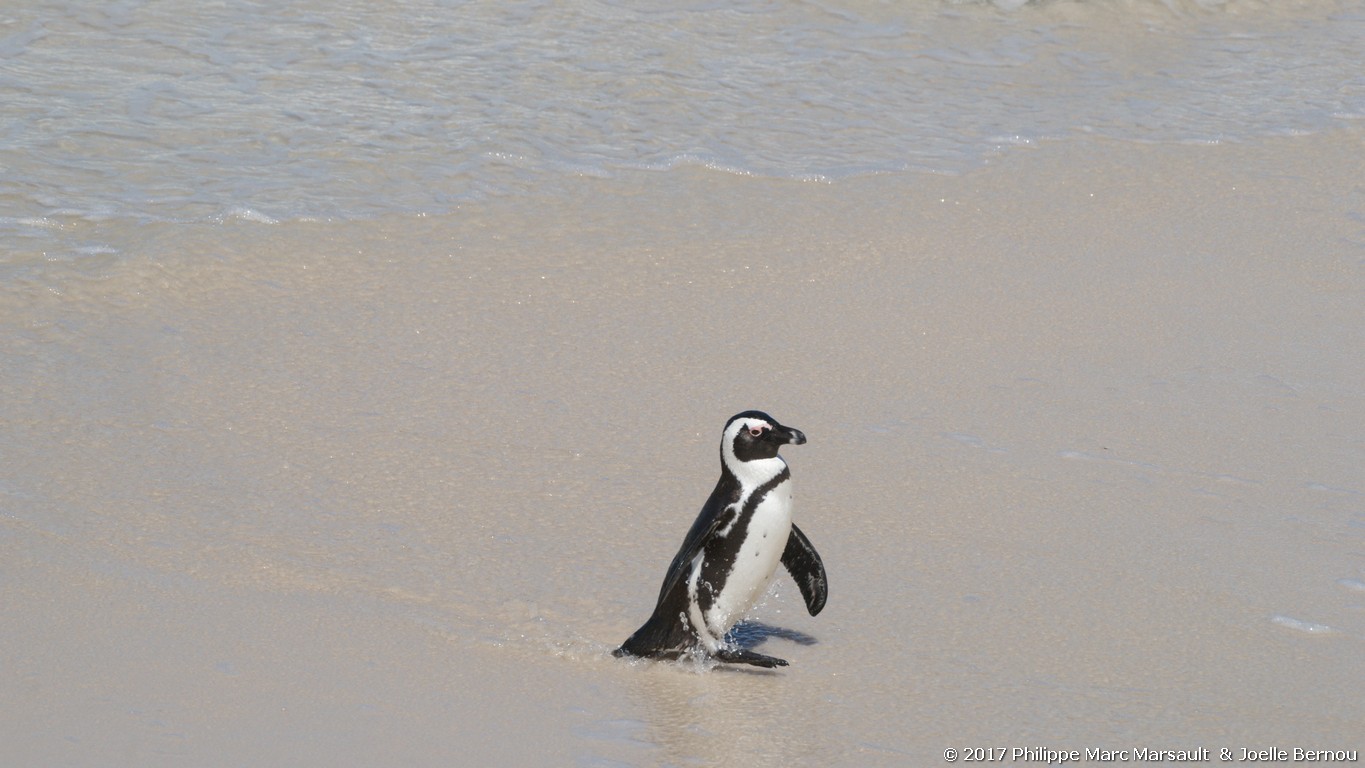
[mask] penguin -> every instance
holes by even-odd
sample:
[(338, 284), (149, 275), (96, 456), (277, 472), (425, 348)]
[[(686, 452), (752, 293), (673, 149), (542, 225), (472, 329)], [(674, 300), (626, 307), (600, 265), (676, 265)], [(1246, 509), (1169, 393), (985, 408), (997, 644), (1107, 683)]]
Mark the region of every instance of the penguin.
[(827, 580), (823, 562), (806, 536), (792, 522), (792, 486), (790, 470), (778, 452), (781, 445), (806, 443), (802, 431), (782, 425), (764, 412), (751, 410), (732, 416), (724, 427), (720, 446), (721, 476), (666, 572), (652, 616), (614, 652), (614, 656), (677, 659), (686, 654), (709, 656), (723, 662), (770, 668), (787, 665), (787, 661), (753, 652), (726, 639), (731, 628), (763, 594), (780, 561), (796, 582), (811, 616), (819, 614), (827, 599)]

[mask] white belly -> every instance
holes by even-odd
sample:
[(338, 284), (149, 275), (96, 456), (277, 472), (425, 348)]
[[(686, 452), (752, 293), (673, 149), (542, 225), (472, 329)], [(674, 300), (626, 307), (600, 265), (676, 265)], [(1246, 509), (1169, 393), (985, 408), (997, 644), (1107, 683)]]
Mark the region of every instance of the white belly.
[(755, 509), (742, 545), (732, 569), (714, 603), (706, 613), (705, 622), (714, 640), (718, 643), (729, 630), (754, 604), (764, 594), (779, 563), (791, 531), (792, 511), (792, 485), (789, 480), (768, 493)]

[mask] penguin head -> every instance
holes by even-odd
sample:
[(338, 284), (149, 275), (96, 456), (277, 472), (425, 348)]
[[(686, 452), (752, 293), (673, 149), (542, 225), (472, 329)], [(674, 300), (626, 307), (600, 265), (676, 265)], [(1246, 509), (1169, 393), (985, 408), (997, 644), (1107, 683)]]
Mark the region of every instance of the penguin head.
[(800, 445), (806, 442), (806, 438), (800, 430), (782, 425), (764, 412), (752, 410), (740, 413), (730, 418), (723, 433), (722, 452), (724, 459), (732, 457), (739, 462), (749, 462), (777, 458), (780, 446), (788, 444)]

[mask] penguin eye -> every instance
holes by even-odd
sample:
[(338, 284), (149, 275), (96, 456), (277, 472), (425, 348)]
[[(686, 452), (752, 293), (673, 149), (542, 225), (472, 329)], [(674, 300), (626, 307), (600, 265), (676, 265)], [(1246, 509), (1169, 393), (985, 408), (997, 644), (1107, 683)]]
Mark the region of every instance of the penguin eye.
[(749, 428), (749, 432), (751, 436), (756, 437), (761, 437), (766, 430), (762, 427), (754, 426)]

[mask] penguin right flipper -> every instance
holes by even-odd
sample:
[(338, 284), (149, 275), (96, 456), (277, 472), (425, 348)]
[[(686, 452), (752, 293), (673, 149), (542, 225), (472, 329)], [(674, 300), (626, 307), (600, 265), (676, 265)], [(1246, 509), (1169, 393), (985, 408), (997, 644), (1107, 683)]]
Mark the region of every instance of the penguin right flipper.
[(715, 658), (725, 663), (746, 664), (766, 668), (771, 668), (788, 665), (787, 661), (779, 658), (763, 655), (747, 649), (737, 648), (721, 649), (714, 654)]
[(654, 611), (650, 618), (617, 649), (616, 656), (635, 656), (660, 659), (676, 659), (688, 648), (696, 644), (697, 638), (688, 621), (678, 618), (687, 611), (687, 575), (695, 558), (703, 549), (707, 539), (735, 517), (737, 511), (724, 503), (723, 498), (714, 492), (694, 522), (681, 547), (672, 560), (661, 587)]
[(827, 579), (822, 560), (810, 542), (797, 526), (793, 524), (781, 561), (796, 582), (811, 616), (817, 615), (824, 607), (827, 597)]
[(717, 531), (732, 521), (737, 514), (737, 510), (730, 506), (722, 506), (714, 492), (691, 528), (681, 547), (672, 561), (661, 587), (656, 607), (662, 604), (680, 581), (684, 581), (693, 560), (702, 550), (707, 540)]

